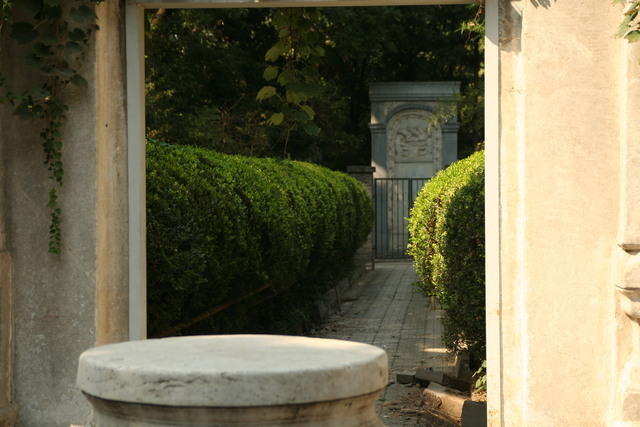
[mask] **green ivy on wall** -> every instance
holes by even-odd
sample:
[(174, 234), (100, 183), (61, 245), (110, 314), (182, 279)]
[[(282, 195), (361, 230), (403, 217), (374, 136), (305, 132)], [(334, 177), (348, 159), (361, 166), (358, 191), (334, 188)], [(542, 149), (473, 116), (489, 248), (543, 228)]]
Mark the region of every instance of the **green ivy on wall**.
[[(98, 29), (95, 8), (102, 0), (0, 0), (0, 34), (4, 38), (6, 33), (10, 42), (24, 47), (24, 64), (36, 72), (38, 76), (28, 88), (18, 91), (11, 82), (0, 71), (0, 103), (10, 104), (17, 116), (41, 125), (40, 134), (44, 155), (44, 163), (47, 167), (52, 184), (49, 193), (48, 203), (51, 219), (49, 231), (49, 252), (59, 254), (61, 250), (61, 210), (58, 203), (58, 192), (63, 183), (64, 171), (62, 159), (62, 128), (67, 119), (68, 107), (64, 100), (65, 90), (71, 85), (85, 87), (88, 83), (79, 71), (93, 32)], [(0, 58), (4, 55), (0, 49)]]
[(635, 0), (631, 1), (625, 0), (612, 0), (617, 4), (626, 4), (624, 11), (624, 17), (618, 29), (617, 36), (625, 38), (631, 42), (636, 42), (640, 40), (640, 23), (638, 19), (638, 16), (640, 12), (640, 0)]

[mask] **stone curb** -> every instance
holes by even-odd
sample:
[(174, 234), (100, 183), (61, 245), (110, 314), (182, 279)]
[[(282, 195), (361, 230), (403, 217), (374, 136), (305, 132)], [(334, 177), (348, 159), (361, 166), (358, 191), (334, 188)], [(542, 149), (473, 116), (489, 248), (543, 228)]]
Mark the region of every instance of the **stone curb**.
[(456, 390), (450, 389), (442, 386), (436, 383), (432, 383), (423, 392), (423, 403), (429, 410), (463, 427), (487, 427), (486, 402), (476, 402), (461, 394)]
[(462, 415), (464, 404), (467, 398), (457, 393), (453, 390), (442, 386), (436, 383), (431, 383), (423, 392), (423, 403), (428, 409), (446, 418), (459, 424), (462, 419)]

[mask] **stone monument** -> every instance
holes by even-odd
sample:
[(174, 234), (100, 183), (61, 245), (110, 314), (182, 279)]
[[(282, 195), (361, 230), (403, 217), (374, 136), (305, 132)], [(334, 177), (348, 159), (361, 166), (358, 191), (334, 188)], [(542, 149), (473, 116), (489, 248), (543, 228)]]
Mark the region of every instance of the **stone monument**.
[[(454, 103), (460, 88), (460, 82), (386, 82), (371, 84), (370, 89), (371, 111), (372, 165), (377, 169), (373, 178), (428, 178), (457, 159), (457, 137), (459, 126), (457, 122), (457, 113)], [(440, 124), (433, 116), (439, 112), (445, 113), (451, 118)]]
[(458, 131), (456, 99), (460, 86), (460, 82), (387, 82), (371, 84), (370, 89), (371, 111), (372, 165), (375, 169), (374, 178), (375, 218), (375, 253), (377, 258), (405, 258), (409, 236), (406, 219), (419, 192), (427, 179), (457, 160), (457, 135)]

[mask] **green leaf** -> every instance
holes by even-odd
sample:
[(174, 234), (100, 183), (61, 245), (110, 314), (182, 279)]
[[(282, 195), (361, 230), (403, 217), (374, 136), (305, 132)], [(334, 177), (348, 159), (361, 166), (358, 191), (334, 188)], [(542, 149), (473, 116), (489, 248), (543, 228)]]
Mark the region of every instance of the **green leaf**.
[(14, 110), (14, 114), (21, 118), (22, 119), (30, 119), (34, 117), (35, 117), (34, 111), (32, 109), (32, 104), (26, 101), (22, 101)]
[(263, 74), (263, 78), (268, 81), (275, 79), (277, 76), (279, 71), (279, 67), (275, 66), (268, 66), (265, 70)]
[(43, 88), (35, 88), (30, 91), (30, 95), (36, 100), (43, 100), (48, 97), (50, 96), (50, 92), (47, 89)]
[(83, 49), (81, 45), (77, 42), (70, 41), (66, 43), (65, 48), (65, 49), (69, 51), (78, 53), (82, 52)]
[(265, 56), (265, 60), (272, 62), (276, 61), (286, 50), (286, 48), (283, 43), (279, 42), (278, 42), (266, 52)]
[(74, 30), (68, 33), (69, 39), (76, 42), (86, 40), (84, 39), (88, 36), (87, 35), (83, 30), (79, 28), (75, 28)]
[(295, 73), (291, 70), (285, 70), (280, 73), (280, 74), (277, 81), (280, 85), (285, 86), (295, 80)]
[(640, 41), (640, 32), (639, 30), (635, 30), (626, 34), (625, 37), (628, 41), (632, 43), (635, 42)]
[(11, 37), (21, 44), (29, 43), (34, 40), (38, 37), (38, 33), (31, 23), (23, 22), (17, 22), (12, 25)]
[(311, 136), (318, 136), (321, 130), (315, 123), (311, 122), (308, 122), (303, 128), (306, 133)]
[(309, 119), (313, 120), (315, 116), (315, 112), (312, 107), (311, 107), (308, 105), (304, 105), (300, 107), (302, 108), (301, 109), (308, 115)]
[(266, 86), (262, 88), (261, 88), (256, 97), (256, 100), (260, 101), (268, 99), (272, 97), (276, 94), (276, 88), (272, 86)]
[(298, 110), (294, 110), (291, 115), (293, 120), (301, 124), (307, 123), (310, 121), (309, 117), (305, 112)]
[(293, 90), (288, 89), (286, 92), (286, 98), (287, 102), (294, 104), (298, 104), (307, 100), (304, 94), (301, 93)]
[(267, 121), (268, 124), (276, 126), (280, 125), (283, 121), (285, 117), (283, 113), (274, 113)]
[(53, 71), (54, 75), (55, 75), (64, 79), (71, 79), (75, 74), (73, 70), (69, 68), (62, 68), (58, 69), (54, 69)]
[(80, 75), (76, 74), (71, 78), (70, 82), (75, 85), (79, 87), (87, 87), (88, 83), (86, 79)]

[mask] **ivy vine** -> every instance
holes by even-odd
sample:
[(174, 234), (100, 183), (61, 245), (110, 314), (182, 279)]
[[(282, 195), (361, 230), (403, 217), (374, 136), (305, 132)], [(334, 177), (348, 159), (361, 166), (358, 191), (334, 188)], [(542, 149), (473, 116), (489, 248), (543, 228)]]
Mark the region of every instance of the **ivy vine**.
[[(86, 87), (88, 81), (79, 73), (92, 34), (98, 29), (95, 8), (102, 0), (0, 0), (0, 35), (8, 34), (10, 42), (22, 46), (24, 54), (24, 64), (34, 70), (38, 77), (29, 88), (18, 91), (10, 81), (0, 72), (0, 102), (12, 105), (15, 115), (23, 119), (33, 121), (39, 125), (45, 164), (52, 182), (47, 203), (50, 214), (49, 240), (48, 249), (50, 253), (60, 254), (61, 248), (61, 209), (58, 202), (58, 193), (63, 183), (64, 171), (62, 156), (63, 143), (62, 128), (67, 120), (68, 107), (64, 100), (65, 90), (71, 85)], [(5, 53), (0, 50), (0, 58)]]
[(634, 0), (630, 1), (626, 0), (612, 0), (616, 4), (621, 4), (625, 5), (623, 20), (620, 24), (616, 36), (625, 38), (630, 42), (635, 42), (640, 41), (640, 22), (638, 18), (640, 11), (640, 0)]

